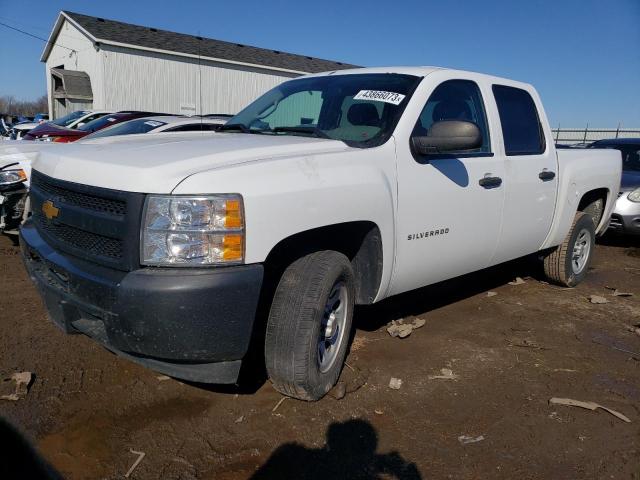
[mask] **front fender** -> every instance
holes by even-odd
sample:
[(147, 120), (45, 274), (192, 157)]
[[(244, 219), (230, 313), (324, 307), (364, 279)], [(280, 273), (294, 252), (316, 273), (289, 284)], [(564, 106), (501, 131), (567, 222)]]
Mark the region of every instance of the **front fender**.
[(381, 232), (384, 263), (379, 292), (385, 292), (391, 275), (395, 250), (396, 175), (395, 156), (395, 147), (391, 138), (385, 145), (369, 149), (350, 148), (345, 151), (269, 159), (211, 170), (193, 175), (181, 182), (172, 193), (177, 194), (238, 193), (243, 196), (246, 221), (246, 263), (257, 263), (264, 262), (272, 249), (281, 241), (295, 234), (320, 227), (354, 221), (369, 221), (375, 223)]

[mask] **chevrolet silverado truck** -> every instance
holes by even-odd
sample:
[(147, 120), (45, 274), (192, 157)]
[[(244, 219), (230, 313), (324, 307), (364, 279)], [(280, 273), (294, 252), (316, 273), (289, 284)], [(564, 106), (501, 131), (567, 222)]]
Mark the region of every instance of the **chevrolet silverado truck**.
[(607, 150), (556, 150), (540, 98), (532, 85), (481, 74), (430, 67), (352, 69), (305, 76), (282, 83), (246, 107), (219, 131), (204, 139), (141, 135), (108, 144), (67, 145), (41, 151), (34, 160), (31, 181), (32, 216), (21, 228), (21, 247), (25, 265), (40, 292), (52, 320), (68, 333), (84, 333), (115, 353), (170, 376), (204, 383), (236, 383), (246, 358), (262, 357), (273, 386), (284, 394), (304, 400), (319, 400), (337, 382), (349, 347), (354, 305), (365, 304), (527, 255), (538, 255), (550, 280), (571, 288), (585, 278), (594, 250), (595, 236), (605, 231), (620, 187), (621, 153)]

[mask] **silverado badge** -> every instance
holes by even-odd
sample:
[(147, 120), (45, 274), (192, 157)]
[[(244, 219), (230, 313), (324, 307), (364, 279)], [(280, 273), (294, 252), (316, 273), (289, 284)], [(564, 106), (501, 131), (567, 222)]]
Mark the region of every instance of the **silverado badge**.
[(56, 207), (51, 200), (48, 200), (43, 203), (42, 207), (42, 211), (47, 219), (50, 220), (58, 216), (59, 212), (59, 208)]

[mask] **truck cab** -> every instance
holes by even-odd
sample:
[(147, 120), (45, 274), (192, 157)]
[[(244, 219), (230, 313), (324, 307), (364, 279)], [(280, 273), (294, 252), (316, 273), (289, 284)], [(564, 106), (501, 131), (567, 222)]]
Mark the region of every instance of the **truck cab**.
[(384, 298), (530, 254), (538, 254), (551, 281), (573, 287), (586, 276), (596, 236), (605, 231), (620, 181), (620, 153), (608, 151), (556, 151), (541, 100), (532, 85), (477, 73), (430, 67), (397, 67), (347, 70), (307, 76), (285, 82), (257, 99), (207, 139), (156, 135), (104, 144), (71, 145), (42, 151), (34, 162), (31, 183), (32, 218), (21, 229), (24, 261), (54, 321), (68, 333), (84, 333), (120, 355), (164, 373), (197, 382), (236, 383), (247, 354), (261, 352), (273, 386), (282, 393), (305, 400), (320, 399), (336, 383), (349, 347), (354, 305), (377, 302)]

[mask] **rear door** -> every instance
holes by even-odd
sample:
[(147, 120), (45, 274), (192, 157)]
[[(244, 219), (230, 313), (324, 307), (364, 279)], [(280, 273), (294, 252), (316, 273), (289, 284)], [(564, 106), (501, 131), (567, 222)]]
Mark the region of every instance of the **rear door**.
[(501, 152), (504, 156), (505, 174), (505, 201), (501, 235), (492, 265), (535, 252), (541, 247), (549, 231), (553, 218), (558, 184), (557, 159), (550, 131), (545, 132), (546, 122), (539, 99), (534, 91), (507, 85), (494, 84), (492, 88), (501, 126), (502, 139)]

